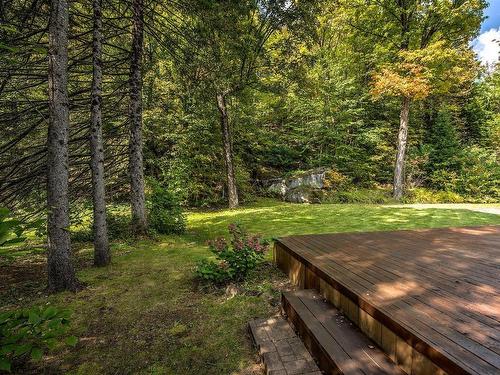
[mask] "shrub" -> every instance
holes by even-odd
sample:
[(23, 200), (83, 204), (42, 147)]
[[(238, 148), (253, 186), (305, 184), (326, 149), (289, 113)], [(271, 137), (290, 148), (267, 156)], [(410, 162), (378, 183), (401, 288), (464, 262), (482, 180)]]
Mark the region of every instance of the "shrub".
[(442, 169), (436, 169), (429, 174), (429, 179), (431, 186), (436, 188), (437, 190), (448, 191), (450, 192), (456, 190), (458, 184), (459, 178), (457, 171)]
[(149, 215), (150, 227), (157, 232), (161, 234), (181, 234), (185, 231), (186, 223), (186, 219), (183, 213), (179, 202), (175, 195), (155, 182), (153, 185), (149, 203), (150, 205)]
[(408, 191), (404, 199), (404, 203), (463, 203), (467, 200), (460, 195), (454, 192), (448, 191), (436, 191), (424, 188), (416, 188)]
[(221, 284), (233, 281), (242, 281), (248, 274), (252, 270), (263, 260), (264, 255), (268, 248), (268, 243), (264, 241), (258, 236), (253, 236), (247, 235), (240, 225), (230, 224), (229, 231), (232, 238), (229, 244), (225, 238), (220, 238), (209, 242), (210, 250), (216, 256), (216, 261), (208, 260), (204, 260), (199, 263), (196, 272), (197, 276), (202, 280), (217, 284)]
[(360, 204), (379, 204), (394, 203), (390, 192), (388, 189), (376, 188), (369, 189), (367, 188), (351, 188), (347, 190), (335, 191), (328, 194), (323, 201), (325, 203), (337, 203)]
[(500, 166), (495, 151), (490, 151), (476, 147), (467, 147), (463, 162), (463, 166), (458, 184), (457, 190), (464, 195), (472, 197), (476, 200), (483, 201), (498, 201), (500, 198), (500, 184), (497, 182), (500, 181)]
[(109, 239), (114, 240), (126, 240), (131, 238), (132, 233), (130, 225), (130, 214), (125, 214), (121, 212), (114, 212), (110, 210), (107, 214), (107, 226)]
[(91, 227), (78, 230), (70, 232), (71, 240), (72, 242), (81, 243), (88, 242), (92, 242), (93, 240), (93, 235)]
[[(132, 233), (130, 225), (130, 214), (123, 212), (123, 210), (108, 209), (107, 216), (107, 224), (108, 236), (110, 240), (127, 240), (132, 237)], [(76, 226), (76, 230), (71, 231), (71, 240), (75, 242), (92, 242), (94, 238), (92, 224), (92, 220), (89, 222)]]
[(347, 187), (347, 185), (351, 182), (349, 178), (344, 175), (336, 170), (332, 169), (325, 171), (325, 181), (324, 181), (326, 189), (341, 190)]
[[(45, 350), (53, 349), (60, 340), (61, 336), (65, 335), (69, 326), (69, 322), (70, 312), (66, 310), (60, 310), (51, 306), (46, 308), (34, 307), (27, 309), (23, 309), (6, 312), (0, 314), (0, 370), (11, 372), (12, 360), (26, 360), (30, 357), (34, 360), (40, 360)], [(78, 340), (73, 336), (68, 336), (64, 342), (68, 345), (75, 346)]]

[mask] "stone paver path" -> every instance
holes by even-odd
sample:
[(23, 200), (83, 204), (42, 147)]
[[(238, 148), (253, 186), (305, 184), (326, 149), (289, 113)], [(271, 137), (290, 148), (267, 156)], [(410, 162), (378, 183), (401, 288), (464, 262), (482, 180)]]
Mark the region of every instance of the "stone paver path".
[(273, 317), (268, 319), (260, 319), (252, 320), (249, 324), (250, 330), (265, 367), (266, 375), (320, 375), (322, 374), (310, 354), (305, 347), (300, 339), (295, 333), (289, 324), (282, 317)]

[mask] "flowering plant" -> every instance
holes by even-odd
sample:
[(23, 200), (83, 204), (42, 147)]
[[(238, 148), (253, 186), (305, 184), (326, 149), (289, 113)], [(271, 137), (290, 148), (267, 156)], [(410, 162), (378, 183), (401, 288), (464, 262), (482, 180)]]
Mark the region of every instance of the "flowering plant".
[(229, 229), (231, 237), (229, 243), (225, 238), (221, 237), (208, 242), (211, 252), (216, 256), (216, 261), (208, 260), (204, 260), (199, 263), (196, 272), (197, 276), (203, 280), (219, 284), (231, 281), (238, 281), (242, 280), (247, 276), (248, 272), (255, 268), (259, 262), (263, 260), (265, 252), (268, 250), (268, 243), (262, 240), (259, 236), (247, 234), (240, 225), (234, 224), (230, 224)]

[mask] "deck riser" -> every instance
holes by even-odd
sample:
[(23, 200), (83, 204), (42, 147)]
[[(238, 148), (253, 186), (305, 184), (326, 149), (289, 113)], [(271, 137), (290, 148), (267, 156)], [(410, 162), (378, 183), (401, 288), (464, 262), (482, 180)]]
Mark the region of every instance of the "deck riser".
[[(462, 369), (458, 368), (427, 346), (416, 340), (401, 328), (396, 326), (390, 321), (386, 319), (378, 319), (377, 312), (370, 306), (364, 303), (355, 295), (347, 289), (330, 279), (323, 278), (322, 272), (315, 267), (297, 258), (289, 249), (277, 242), (274, 248), (274, 258), (277, 265), (289, 278), (292, 284), (302, 289), (315, 289), (329, 302), (340, 310), (386, 353), (403, 371), (410, 375), (426, 375), (467, 374)], [(300, 325), (296, 326), (302, 336), (307, 338), (307, 332), (300, 332)], [(291, 321), (295, 324), (292, 315)]]
[(292, 324), (298, 333), (309, 352), (313, 353), (319, 367), (324, 373), (334, 375), (342, 375), (342, 372), (338, 368), (334, 361), (330, 357), (318, 341), (317, 341), (312, 333), (297, 313), (288, 302), (286, 298), (282, 298), (282, 305), (283, 311), (286, 316), (288, 321)]

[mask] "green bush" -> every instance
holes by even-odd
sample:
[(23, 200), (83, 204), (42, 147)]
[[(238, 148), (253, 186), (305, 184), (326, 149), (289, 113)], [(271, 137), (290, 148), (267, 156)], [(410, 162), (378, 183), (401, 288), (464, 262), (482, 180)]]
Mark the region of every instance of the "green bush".
[(186, 219), (183, 213), (179, 202), (175, 195), (155, 182), (152, 188), (149, 203), (149, 223), (151, 228), (158, 233), (163, 234), (181, 234), (185, 231), (186, 225)]
[(323, 203), (346, 203), (369, 204), (381, 204), (392, 203), (394, 202), (391, 196), (391, 192), (387, 189), (377, 188), (367, 189), (369, 188), (351, 188), (347, 190), (335, 191), (331, 192), (324, 198)]
[[(23, 309), (6, 312), (0, 314), (0, 370), (5, 371), (11, 371), (12, 362), (15, 360), (26, 360), (30, 358), (34, 360), (40, 360), (45, 351), (52, 349), (60, 342), (60, 338), (65, 335), (69, 326), (70, 311), (64, 310), (60, 310), (54, 307), (50, 306), (45, 308), (39, 307), (33, 307), (29, 309)], [(75, 346), (78, 340), (75, 336), (69, 336), (64, 340), (67, 345)]]
[(351, 183), (350, 179), (338, 171), (333, 169), (326, 171), (325, 176), (325, 189), (341, 190), (345, 188)]
[(249, 236), (239, 225), (231, 224), (228, 228), (232, 238), (230, 244), (222, 237), (209, 242), (210, 250), (216, 256), (216, 261), (208, 260), (204, 260), (199, 263), (195, 274), (202, 280), (216, 284), (223, 284), (232, 281), (242, 281), (248, 274), (252, 270), (263, 260), (264, 255), (268, 248), (268, 244), (257, 236)]
[(130, 223), (130, 215), (118, 212), (114, 212), (110, 210), (107, 214), (107, 223), (108, 235), (109, 239), (114, 240), (126, 240), (132, 237), (132, 233)]
[[(116, 210), (108, 209), (107, 216), (107, 224), (108, 236), (110, 240), (127, 240), (131, 238), (130, 215), (129, 213), (125, 213), (121, 210)], [(93, 236), (92, 221), (85, 224), (79, 224), (74, 231), (71, 231), (71, 240), (75, 242), (92, 242), (94, 238)]]
[(456, 171), (452, 170), (440, 169), (436, 169), (430, 173), (429, 178), (430, 183), (432, 187), (433, 187), (438, 191), (444, 191), (449, 192), (456, 191), (459, 183), (459, 175)]
[(500, 201), (500, 166), (495, 152), (482, 149), (478, 147), (468, 147), (464, 153), (462, 168), (457, 185), (457, 190), (462, 194), (473, 198), (477, 201)]
[(227, 263), (223, 261), (217, 263), (210, 260), (205, 259), (199, 262), (196, 270), (196, 274), (199, 279), (208, 282), (215, 284), (223, 284), (229, 281), (231, 278), (230, 272), (227, 268)]
[(432, 189), (419, 188), (411, 189), (408, 193), (405, 201), (409, 203), (459, 203), (467, 201), (470, 202), (494, 202), (500, 200), (500, 165), (497, 160), (496, 152), (475, 146), (466, 147), (459, 155), (461, 160), (456, 161), (456, 157), (447, 159), (455, 163), (453, 168), (446, 166), (429, 171), (428, 178), (429, 185)]
[(93, 240), (93, 236), (92, 229), (90, 228), (84, 228), (86, 229), (82, 229), (71, 231), (70, 234), (72, 243), (73, 242), (79, 243), (92, 242)]
[(436, 191), (424, 188), (415, 188), (408, 191), (404, 199), (404, 203), (462, 203), (466, 202), (466, 199), (458, 193), (450, 191)]

